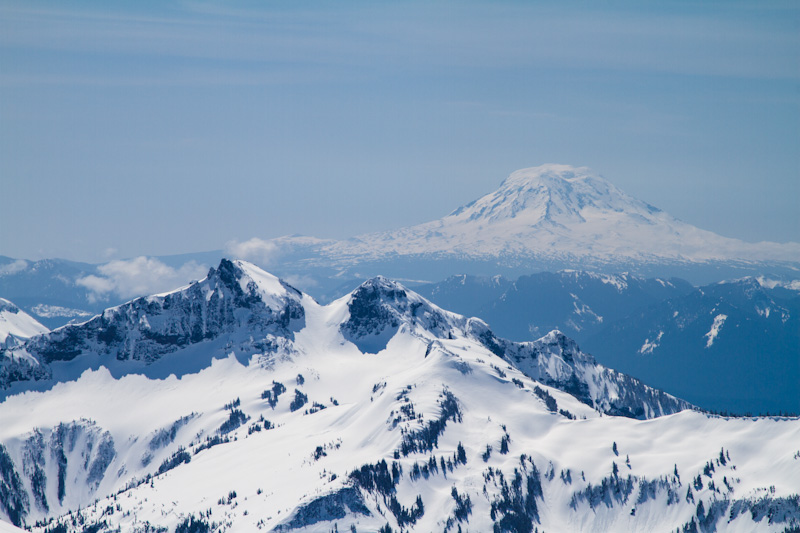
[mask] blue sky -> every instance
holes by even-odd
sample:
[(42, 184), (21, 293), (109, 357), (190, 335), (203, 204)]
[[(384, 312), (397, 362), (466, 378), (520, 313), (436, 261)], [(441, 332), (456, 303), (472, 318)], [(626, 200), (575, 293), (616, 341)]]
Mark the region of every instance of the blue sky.
[(791, 2), (240, 2), (234, 6), (202, 2), (1, 2), (0, 15), (0, 255), (25, 258), (60, 257), (86, 261), (220, 249), (229, 241), (297, 233), (336, 238), (430, 221), (493, 189), (514, 169), (548, 163), (564, 163), (591, 167), (628, 192), (700, 227), (743, 240), (800, 241), (800, 4)]

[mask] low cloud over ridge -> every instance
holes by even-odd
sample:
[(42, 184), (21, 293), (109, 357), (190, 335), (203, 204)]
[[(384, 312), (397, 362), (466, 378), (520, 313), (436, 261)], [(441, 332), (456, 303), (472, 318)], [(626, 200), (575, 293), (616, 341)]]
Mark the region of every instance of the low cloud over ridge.
[(226, 254), (232, 258), (241, 259), (248, 261), (263, 267), (267, 266), (279, 253), (279, 246), (273, 242), (254, 237), (246, 241), (239, 242), (234, 240), (227, 243), (225, 249)]
[(169, 266), (154, 258), (141, 256), (128, 260), (115, 260), (98, 267), (99, 275), (89, 275), (76, 280), (77, 285), (85, 287), (91, 291), (89, 298), (92, 303), (105, 299), (112, 293), (124, 298), (129, 298), (169, 291), (179, 287), (191, 281), (204, 278), (209, 268), (194, 261), (190, 261), (177, 268)]

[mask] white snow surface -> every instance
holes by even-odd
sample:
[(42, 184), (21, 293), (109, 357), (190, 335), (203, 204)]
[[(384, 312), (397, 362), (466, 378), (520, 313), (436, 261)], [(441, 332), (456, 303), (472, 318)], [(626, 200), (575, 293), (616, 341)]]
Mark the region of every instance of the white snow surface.
[(640, 354), (644, 355), (651, 354), (658, 347), (664, 332), (660, 330), (652, 341), (648, 337), (644, 342), (639, 351)]
[(33, 336), (48, 332), (50, 330), (40, 323), (31, 316), (20, 309), (7, 299), (0, 298), (0, 345), (6, 344), (10, 336), (20, 340), (28, 339)]
[[(132, 373), (116, 380), (105, 367), (85, 371), (77, 380), (60, 383), (48, 391), (19, 393), (0, 403), (0, 440), (24, 482), (30, 510), (26, 524), (54, 516), (71, 531), (78, 531), (68, 514), (80, 508), (85, 525), (102, 521), (123, 531), (144, 531), (146, 524), (166, 527), (171, 532), (190, 515), (202, 515), (231, 532), (291, 530), (296, 531), (376, 531), (388, 523), (396, 532), (402, 529), (389, 505), (391, 495), (403, 508), (412, 509), (419, 495), (425, 512), (402, 531), (493, 531), (493, 502), (521, 475), (522, 493), (539, 483), (542, 495), (533, 497), (539, 531), (674, 531), (695, 518), (700, 500), (707, 511), (717, 502), (728, 501), (717, 531), (782, 531), (787, 524), (743, 511), (732, 517), (732, 502), (771, 502), (800, 520), (796, 497), (800, 475), (800, 420), (783, 418), (726, 419), (689, 410), (645, 421), (604, 415), (568, 394), (530, 378), (547, 373), (538, 364), (557, 374), (571, 352), (565, 337), (554, 331), (533, 344), (544, 354), (517, 366), (491, 352), (470, 335), (488, 326), (442, 310), (409, 291), (406, 299), (392, 298), (403, 287), (377, 277), (352, 294), (323, 307), (306, 295), (293, 295), (303, 306), (305, 323), (287, 346), (240, 361), (235, 350), (198, 372), (156, 380)], [(383, 296), (382, 308), (396, 329), (377, 353), (365, 353), (344, 334), (343, 325), (352, 322), (355, 299), (369, 300), (372, 289)], [(368, 490), (354, 481), (352, 471), (382, 461), (402, 470), (389, 495)], [(248, 264), (237, 263), (267, 300), (277, 304), (289, 293), (280, 281)], [(407, 438), (436, 421), (445, 423), (432, 448), (400, 453)], [(249, 420), (225, 435), (230, 440), (203, 450), (209, 438), (220, 437), (220, 428), (236, 409)], [(183, 449), (192, 459), (158, 475), (159, 466)], [(470, 499), (470, 512), (458, 520), (454, 492)], [(331, 510), (337, 494), (348, 503), (329, 513), (313, 503), (326, 496)], [(37, 465), (47, 481), (38, 500), (33, 486)], [(277, 382), (286, 387), (273, 406), (264, 396)], [(59, 449), (65, 453), (64, 492), (59, 499)], [(299, 394), (307, 395), (307, 403), (294, 411), (289, 405)], [(415, 477), (413, 469), (433, 462), (437, 468)], [(595, 364), (596, 384), (608, 388), (600, 378), (607, 370)], [(547, 409), (543, 394), (551, 396), (561, 413)], [(445, 410), (448, 397), (457, 405), (457, 415)], [(465, 464), (456, 460), (460, 446), (464, 449)], [(264, 430), (264, 419), (275, 428)]]
[(710, 348), (719, 334), (723, 325), (728, 317), (724, 314), (719, 314), (714, 317), (713, 322), (709, 331), (705, 335), (707, 340), (706, 344), (706, 348)]
[(0, 533), (22, 533), (26, 531), (7, 522), (0, 520)]

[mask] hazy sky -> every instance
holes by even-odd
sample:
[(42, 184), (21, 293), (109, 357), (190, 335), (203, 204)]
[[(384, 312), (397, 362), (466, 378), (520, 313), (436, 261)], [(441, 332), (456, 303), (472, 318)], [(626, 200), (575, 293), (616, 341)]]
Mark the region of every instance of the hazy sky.
[(266, 1), (230, 4), (195, 2), (0, 2), (0, 255), (25, 258), (60, 257), (85, 260), (223, 249), (226, 242), (296, 233), (334, 238), (415, 224), (443, 216), (460, 205), (493, 190), (513, 170), (548, 162), (592, 167), (627, 192), (707, 230), (747, 240), (800, 241), (800, 2), (745, 2), (334, 2)]

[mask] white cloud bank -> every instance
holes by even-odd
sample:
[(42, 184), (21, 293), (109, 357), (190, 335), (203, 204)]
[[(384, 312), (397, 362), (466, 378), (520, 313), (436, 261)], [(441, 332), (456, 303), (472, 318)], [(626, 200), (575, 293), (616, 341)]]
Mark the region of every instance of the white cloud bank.
[(20, 259), (18, 259), (10, 263), (0, 266), (0, 276), (7, 275), (12, 275), (22, 271), (26, 269), (28, 265), (27, 261)]
[(271, 241), (263, 240), (255, 237), (243, 242), (235, 241), (230, 241), (226, 244), (225, 251), (231, 258), (246, 260), (264, 268), (279, 254), (279, 246)]
[(192, 261), (187, 262), (177, 269), (167, 265), (157, 259), (142, 256), (128, 260), (114, 260), (97, 268), (100, 275), (89, 275), (76, 280), (77, 285), (85, 287), (91, 291), (89, 297), (91, 302), (107, 299), (112, 292), (122, 298), (130, 298), (164, 292), (177, 288), (191, 281), (204, 278), (208, 271), (208, 267)]

